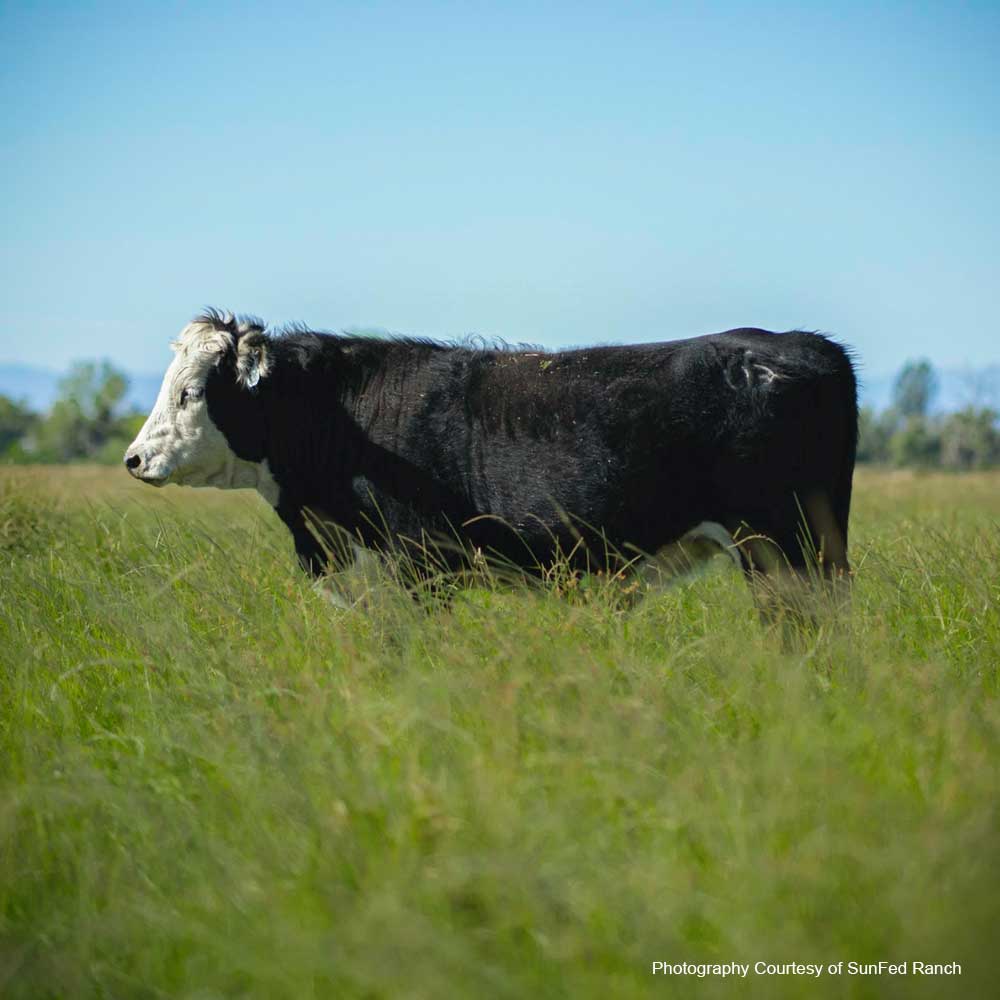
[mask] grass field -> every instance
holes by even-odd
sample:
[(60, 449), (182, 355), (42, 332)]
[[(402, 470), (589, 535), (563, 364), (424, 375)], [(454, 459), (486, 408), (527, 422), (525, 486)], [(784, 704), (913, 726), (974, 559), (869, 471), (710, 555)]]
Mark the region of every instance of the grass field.
[[(141, 488), (116, 469), (0, 470), (0, 995), (7, 997), (281, 997), (1000, 996), (1000, 475), (858, 474), (852, 544), (856, 582), (851, 620), (816, 632), (794, 653), (761, 628), (742, 578), (725, 566), (627, 610), (606, 587), (479, 588), (429, 611), (387, 586), (364, 614), (332, 610), (299, 573), (283, 528), (255, 495)], [(652, 962), (843, 962), (961, 962), (961, 977), (652, 977)]]

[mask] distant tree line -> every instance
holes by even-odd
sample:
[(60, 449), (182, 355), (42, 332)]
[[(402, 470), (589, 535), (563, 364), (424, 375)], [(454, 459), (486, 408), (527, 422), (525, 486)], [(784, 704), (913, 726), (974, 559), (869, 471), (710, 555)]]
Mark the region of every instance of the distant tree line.
[(867, 405), (860, 410), (858, 462), (900, 467), (941, 468), (960, 470), (987, 468), (1000, 465), (1000, 414), (994, 407), (970, 405), (952, 413), (932, 414), (932, 406), (938, 387), (938, 379), (931, 364), (925, 360), (907, 362), (894, 381), (891, 406), (879, 413)]
[(120, 462), (125, 449), (134, 438), (145, 418), (144, 414), (125, 409), (124, 400), (128, 387), (128, 378), (108, 362), (77, 362), (59, 383), (57, 400), (46, 414), (35, 413), (26, 403), (0, 395), (0, 460), (8, 462), (41, 463), (97, 462), (109, 464)]
[[(27, 404), (0, 395), (0, 461), (38, 463), (92, 462), (117, 463), (143, 423), (145, 415), (125, 408), (124, 400), (128, 387), (127, 377), (108, 362), (77, 362), (59, 384), (59, 396), (47, 414), (34, 413)], [(868, 405), (860, 410), (858, 462), (901, 467), (972, 469), (1000, 466), (1000, 413), (992, 407), (971, 405), (949, 414), (932, 414), (932, 406), (939, 382), (930, 362), (921, 360), (906, 363), (894, 382), (891, 405), (880, 413)]]

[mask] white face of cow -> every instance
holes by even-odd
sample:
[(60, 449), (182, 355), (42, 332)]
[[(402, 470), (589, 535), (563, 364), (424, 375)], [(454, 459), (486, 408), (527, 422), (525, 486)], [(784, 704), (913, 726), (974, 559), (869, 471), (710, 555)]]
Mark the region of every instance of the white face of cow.
[(265, 460), (254, 462), (238, 457), (210, 415), (206, 392), (209, 379), (228, 351), (236, 355), (236, 364), (230, 376), (243, 392), (250, 392), (267, 371), (267, 355), (262, 334), (248, 334), (237, 340), (233, 333), (216, 323), (211, 317), (188, 324), (172, 346), (176, 354), (165, 374), (155, 405), (138, 435), (125, 454), (125, 464), (132, 477), (159, 487), (171, 483), (196, 487), (257, 488), (272, 505), (277, 503), (278, 489)]

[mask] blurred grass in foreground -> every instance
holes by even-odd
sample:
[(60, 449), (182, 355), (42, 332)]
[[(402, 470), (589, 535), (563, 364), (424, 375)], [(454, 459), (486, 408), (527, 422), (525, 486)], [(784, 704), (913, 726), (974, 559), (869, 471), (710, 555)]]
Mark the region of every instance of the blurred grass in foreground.
[[(430, 612), (388, 586), (366, 614), (333, 611), (299, 573), (283, 528), (255, 495), (143, 488), (112, 469), (0, 469), (0, 993), (6, 997), (133, 996), (381, 997), (838, 996), (993, 995), (1000, 977), (995, 941), (1000, 891), (1000, 475), (858, 474), (851, 556), (857, 573), (852, 620), (814, 635), (802, 652), (789, 653), (761, 628), (742, 577), (724, 567), (627, 610), (601, 585), (557, 597), (552, 588), (479, 587)], [(876, 962), (880, 960), (962, 962), (962, 978), (750, 978), (746, 981), (652, 978), (652, 961)]]

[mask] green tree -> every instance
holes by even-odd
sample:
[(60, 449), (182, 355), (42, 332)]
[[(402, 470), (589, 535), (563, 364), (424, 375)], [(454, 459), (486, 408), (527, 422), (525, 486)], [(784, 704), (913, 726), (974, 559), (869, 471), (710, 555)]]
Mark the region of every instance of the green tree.
[(38, 458), (44, 461), (65, 462), (83, 460), (109, 460), (109, 456), (124, 449), (128, 440), (122, 417), (118, 412), (128, 386), (127, 377), (107, 362), (77, 362), (59, 385), (60, 396), (46, 417), (40, 422), (34, 435), (34, 443)]
[(0, 394), (0, 456), (9, 456), (19, 449), (20, 443), (37, 421), (37, 415), (32, 412), (24, 402), (15, 401)]
[(903, 367), (896, 378), (893, 389), (893, 408), (906, 420), (915, 417), (927, 417), (932, 402), (938, 388), (938, 379), (930, 362), (924, 359), (916, 361), (908, 361)]
[(981, 468), (1000, 463), (1000, 432), (997, 425), (999, 413), (991, 408), (970, 406), (947, 417), (943, 423), (941, 435), (941, 462), (946, 467), (957, 469)]
[(941, 452), (941, 438), (937, 426), (924, 416), (914, 415), (909, 417), (891, 437), (889, 441), (889, 450), (892, 463), (898, 466), (915, 467), (929, 467), (939, 463)]
[(859, 426), (857, 460), (863, 463), (885, 464), (890, 458), (890, 440), (896, 428), (897, 416), (891, 409), (879, 414), (871, 406), (865, 406), (859, 410)]

